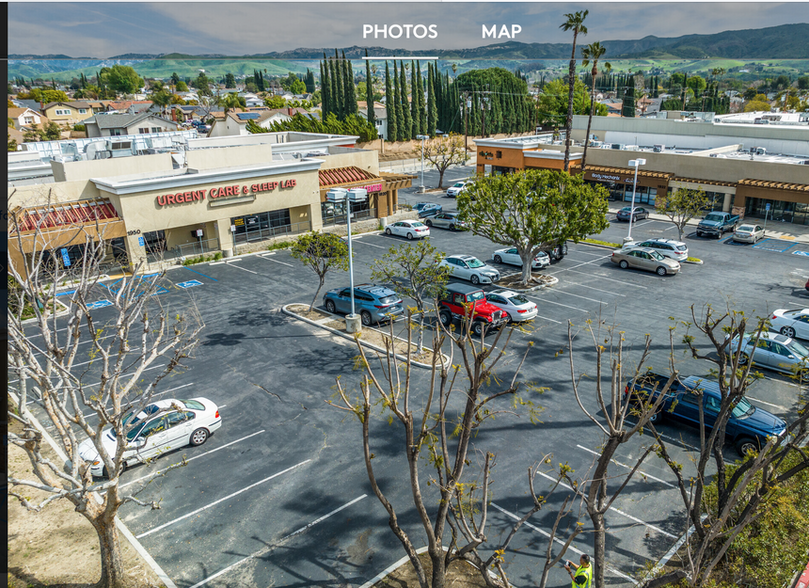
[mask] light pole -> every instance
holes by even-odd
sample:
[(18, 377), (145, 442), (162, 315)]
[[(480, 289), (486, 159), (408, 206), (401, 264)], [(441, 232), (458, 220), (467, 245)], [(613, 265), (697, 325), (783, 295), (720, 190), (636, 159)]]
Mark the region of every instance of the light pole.
[(424, 180), (424, 148), (425, 142), (429, 137), (425, 135), (418, 135), (415, 137), (421, 141), (421, 184), (419, 189), (419, 193), (425, 193)]
[(355, 312), (353, 264), (351, 229), (351, 202), (364, 202), (367, 198), (367, 190), (363, 188), (353, 188), (348, 190), (341, 188), (334, 188), (326, 193), (326, 199), (328, 202), (337, 203), (345, 202), (346, 206), (348, 248), (349, 261), (351, 313), (346, 316), (346, 332), (350, 334), (361, 332), (361, 318)]
[(634, 208), (637, 183), (638, 167), (646, 164), (646, 159), (635, 159), (628, 162), (628, 166), (634, 166), (635, 170), (634, 175), (633, 190), (630, 211), (629, 225), (627, 237), (624, 240), (624, 244), (632, 242), (631, 231), (634, 218)]

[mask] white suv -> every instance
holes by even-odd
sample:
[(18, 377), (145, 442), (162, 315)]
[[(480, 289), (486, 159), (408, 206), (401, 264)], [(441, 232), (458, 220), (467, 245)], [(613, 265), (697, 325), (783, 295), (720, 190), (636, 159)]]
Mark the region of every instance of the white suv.
[(630, 249), (634, 248), (645, 247), (654, 249), (664, 256), (675, 260), (679, 262), (686, 260), (688, 256), (688, 248), (685, 243), (670, 239), (650, 239), (640, 242), (633, 242), (629, 243), (622, 248), (626, 249)]
[(461, 192), (465, 190), (467, 185), (470, 182), (464, 181), (458, 181), (452, 186), (448, 189), (446, 195), (452, 198), (457, 197)]

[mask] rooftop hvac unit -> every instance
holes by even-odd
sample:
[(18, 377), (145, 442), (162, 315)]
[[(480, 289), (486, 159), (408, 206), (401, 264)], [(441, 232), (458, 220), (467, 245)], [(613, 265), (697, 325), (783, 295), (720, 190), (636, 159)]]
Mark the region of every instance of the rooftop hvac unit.
[(665, 149), (665, 145), (661, 144), (657, 144), (653, 146), (653, 152), (658, 153), (660, 153), (664, 151)]
[(610, 148), (614, 150), (622, 150), (624, 149), (624, 145), (622, 144), (611, 144), (611, 146)]
[(133, 155), (132, 140), (121, 140), (117, 141), (107, 141), (107, 149), (113, 158), (118, 157), (124, 157)]

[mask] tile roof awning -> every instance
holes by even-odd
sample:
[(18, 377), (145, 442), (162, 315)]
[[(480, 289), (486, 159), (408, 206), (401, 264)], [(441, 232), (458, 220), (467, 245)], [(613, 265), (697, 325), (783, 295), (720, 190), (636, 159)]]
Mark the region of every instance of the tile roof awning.
[(367, 182), (376, 180), (381, 181), (381, 179), (367, 171), (355, 166), (347, 167), (327, 169), (319, 169), (319, 183), (321, 189), (348, 184), (355, 184), (359, 182)]
[(717, 180), (711, 180), (691, 178), (678, 177), (674, 177), (670, 179), (672, 181), (692, 184), (703, 185), (711, 185), (718, 186), (735, 187), (737, 184), (734, 182), (729, 182)]
[[(41, 207), (22, 208), (12, 212), (9, 227), (9, 232), (16, 232), (18, 226), (21, 234), (32, 232), (38, 229), (43, 232), (91, 224), (100, 223), (122, 222), (115, 208), (109, 200), (96, 200), (98, 201), (77, 202)], [(16, 217), (17, 222), (13, 223)]]
[(771, 181), (752, 179), (743, 179), (738, 182), (737, 186), (746, 186), (760, 188), (780, 190), (788, 190), (792, 191), (805, 192), (809, 193), (809, 184), (800, 184)]
[[(588, 165), (586, 168), (586, 172), (592, 172), (616, 174), (629, 174), (634, 175), (636, 169), (632, 168), (628, 168)], [(671, 180), (675, 175), (670, 172), (660, 172), (638, 168), (638, 177), (657, 178)]]

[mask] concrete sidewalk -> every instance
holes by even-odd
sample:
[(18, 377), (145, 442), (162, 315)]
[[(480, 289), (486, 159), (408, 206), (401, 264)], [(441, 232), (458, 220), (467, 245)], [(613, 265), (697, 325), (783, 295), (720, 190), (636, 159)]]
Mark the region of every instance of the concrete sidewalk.
[[(809, 225), (801, 225), (777, 221), (768, 220), (765, 233), (767, 238), (774, 239), (778, 239), (802, 243), (809, 244)], [(615, 214), (627, 203), (610, 201), (609, 206), (609, 212)], [(672, 222), (664, 215), (652, 212), (649, 216), (649, 219), (667, 222)], [(764, 219), (750, 218), (740, 222), (741, 225), (745, 222), (764, 227)], [(701, 217), (688, 222), (688, 226), (697, 226)]]

